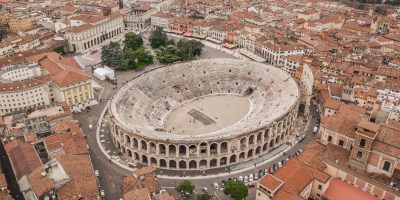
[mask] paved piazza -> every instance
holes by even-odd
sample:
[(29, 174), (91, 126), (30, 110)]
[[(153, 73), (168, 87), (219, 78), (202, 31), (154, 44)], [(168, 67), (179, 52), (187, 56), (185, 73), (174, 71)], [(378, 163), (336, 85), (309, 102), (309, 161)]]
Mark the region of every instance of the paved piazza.
[(126, 155), (134, 162), (152, 165), (159, 168), (174, 170), (202, 170), (229, 166), (251, 160), (267, 153), (282, 144), (286, 143), (292, 131), (296, 120), (300, 93), (295, 81), (288, 75), (278, 69), (268, 65), (253, 62), (230, 59), (206, 59), (165, 66), (145, 73), (129, 82), (118, 91), (112, 100), (109, 107), (111, 130), (114, 142), (119, 151)]

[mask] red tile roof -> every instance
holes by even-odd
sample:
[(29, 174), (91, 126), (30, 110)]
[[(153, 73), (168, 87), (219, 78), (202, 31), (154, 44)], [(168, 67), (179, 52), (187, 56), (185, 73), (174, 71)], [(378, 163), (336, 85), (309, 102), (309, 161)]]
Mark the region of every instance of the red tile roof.
[(327, 190), (325, 191), (324, 196), (325, 196), (329, 199), (336, 200), (348, 200), (351, 196), (351, 200), (376, 200), (380, 199), (347, 183), (336, 178), (333, 178), (330, 182), (330, 184)]

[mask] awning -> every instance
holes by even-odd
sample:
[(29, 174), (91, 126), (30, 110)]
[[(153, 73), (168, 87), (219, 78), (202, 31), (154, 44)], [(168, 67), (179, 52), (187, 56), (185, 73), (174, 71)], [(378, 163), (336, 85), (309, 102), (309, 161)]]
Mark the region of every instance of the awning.
[(236, 47), (234, 44), (233, 44), (226, 43), (223, 45), (225, 48), (232, 49)]

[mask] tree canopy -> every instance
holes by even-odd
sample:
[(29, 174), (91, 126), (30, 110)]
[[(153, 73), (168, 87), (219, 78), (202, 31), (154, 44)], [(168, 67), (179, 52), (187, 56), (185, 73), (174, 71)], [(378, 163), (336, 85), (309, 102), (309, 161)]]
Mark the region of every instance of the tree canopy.
[(195, 57), (201, 55), (204, 45), (200, 42), (193, 40), (181, 40), (175, 45), (161, 46), (159, 50), (156, 51), (156, 56), (160, 63), (172, 63), (178, 61), (186, 61), (195, 59)]
[(125, 38), (124, 42), (125, 46), (124, 48), (126, 49), (130, 49), (135, 50), (141, 48), (142, 48), (143, 44), (143, 40), (141, 35), (136, 34), (132, 32), (130, 32), (125, 34)]
[(190, 182), (192, 181), (187, 180), (183, 180), (185, 181), (181, 182), (177, 189), (179, 192), (183, 193), (187, 193), (192, 194), (194, 190), (195, 186)]
[(164, 33), (162, 28), (161, 27), (157, 27), (152, 33), (150, 37), (150, 41), (152, 48), (158, 48), (162, 46), (165, 46), (168, 40), (168, 38), (166, 34)]
[(241, 181), (237, 181), (229, 180), (227, 183), (225, 188), (224, 191), (225, 194), (230, 196), (232, 199), (237, 200), (242, 200), (246, 198), (248, 194), (248, 189), (245, 184)]
[(0, 42), (5, 38), (6, 38), (9, 33), (9, 30), (4, 26), (0, 25)]

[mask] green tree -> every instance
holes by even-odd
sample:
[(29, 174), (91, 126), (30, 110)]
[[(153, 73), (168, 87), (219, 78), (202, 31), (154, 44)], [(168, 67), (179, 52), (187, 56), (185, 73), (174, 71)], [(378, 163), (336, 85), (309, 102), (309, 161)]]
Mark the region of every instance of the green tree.
[(125, 63), (123, 52), (121, 46), (119, 42), (109, 42), (111, 43), (107, 45), (103, 45), (101, 51), (101, 59), (102, 63), (112, 68), (117, 69), (122, 69), (126, 67), (126, 61)]
[(179, 56), (180, 53), (178, 47), (174, 45), (169, 45), (165, 47), (163, 46), (161, 46), (159, 50), (156, 51), (156, 57), (160, 62), (165, 64), (168, 63), (172, 63), (178, 61), (182, 60), (181, 59)]
[(66, 53), (64, 45), (60, 45), (62, 46), (55, 47), (53, 50), (59, 54), (62, 55), (66, 55)]
[(191, 183), (192, 182), (188, 180), (184, 180), (184, 181), (180, 183), (181, 184), (177, 187), (177, 191), (183, 193), (187, 193), (192, 194), (194, 190), (195, 186)]
[(134, 57), (137, 59), (137, 63), (143, 65), (148, 65), (153, 63), (153, 56), (150, 51), (146, 50), (143, 48), (139, 48), (132, 53), (134, 53)]
[(161, 27), (157, 27), (152, 33), (150, 37), (150, 41), (152, 48), (158, 48), (162, 46), (166, 45), (166, 43), (168, 39), (167, 35), (164, 33)]
[(123, 55), (124, 61), (125, 59), (125, 64), (126, 68), (132, 69), (136, 68), (136, 59), (135, 54), (133, 50), (129, 49), (130, 50), (126, 50)]
[(132, 32), (130, 32), (125, 34), (125, 38), (124, 42), (125, 46), (124, 48), (126, 49), (130, 49), (135, 50), (141, 48), (143, 45), (143, 40), (141, 35), (136, 34)]
[(198, 200), (210, 200), (211, 198), (211, 196), (207, 194), (199, 194), (197, 197)]
[(177, 44), (180, 54), (178, 55), (180, 56), (182, 60), (193, 60), (195, 56), (199, 56), (201, 53), (204, 46), (202, 43), (195, 40), (180, 40)]
[(225, 188), (224, 191), (225, 194), (230, 196), (232, 199), (237, 200), (242, 200), (246, 198), (248, 194), (248, 189), (245, 184), (241, 181), (237, 181), (229, 180), (227, 183)]

